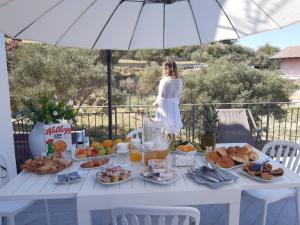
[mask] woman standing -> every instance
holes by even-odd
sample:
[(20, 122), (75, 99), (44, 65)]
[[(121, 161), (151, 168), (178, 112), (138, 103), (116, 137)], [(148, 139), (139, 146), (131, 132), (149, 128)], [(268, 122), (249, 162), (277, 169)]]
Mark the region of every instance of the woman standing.
[(175, 62), (170, 58), (166, 58), (166, 59), (163, 65), (163, 77), (160, 81), (159, 86), (159, 90), (157, 98), (153, 105), (159, 106), (156, 113), (155, 120), (156, 121), (164, 122), (167, 126), (166, 130), (170, 139), (174, 139), (176, 134), (178, 133), (183, 126), (180, 116), (179, 106), (179, 102), (182, 91), (183, 84), (182, 79), (178, 77), (177, 66)]

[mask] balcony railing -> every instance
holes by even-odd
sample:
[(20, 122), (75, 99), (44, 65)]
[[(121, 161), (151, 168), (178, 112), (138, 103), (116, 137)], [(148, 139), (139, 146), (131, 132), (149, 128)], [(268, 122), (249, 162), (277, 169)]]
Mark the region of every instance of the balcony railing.
[[(274, 140), (289, 140), (294, 142), (298, 142), (300, 129), (299, 125), (300, 109), (300, 103), (294, 103), (276, 102), (270, 103), (263, 102), (261, 103), (216, 103), (216, 108), (245, 108), (250, 109), (257, 127), (261, 132), (262, 140), (266, 142)], [(150, 105), (119, 105), (113, 107), (113, 138), (125, 137), (127, 133), (142, 126), (145, 117), (154, 117), (156, 108)], [(108, 120), (107, 107), (82, 107), (77, 117), (77, 122), (73, 126), (73, 130), (85, 130), (86, 135), (94, 139), (104, 140), (108, 138)], [(199, 140), (203, 131), (201, 121), (200, 105), (194, 104), (184, 104), (180, 106), (181, 116), (184, 126), (179, 135), (181, 139), (192, 140)], [(16, 157), (19, 164), (30, 156), (28, 145), (28, 136), (33, 126), (27, 119), (24, 118), (13, 121), (13, 123)], [(251, 122), (249, 117), (249, 123), (251, 127)]]

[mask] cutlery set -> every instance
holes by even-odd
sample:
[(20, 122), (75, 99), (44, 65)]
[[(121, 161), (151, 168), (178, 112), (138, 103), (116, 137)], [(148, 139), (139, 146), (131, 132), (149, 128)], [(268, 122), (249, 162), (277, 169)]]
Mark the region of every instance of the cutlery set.
[(227, 183), (233, 181), (231, 177), (226, 176), (223, 172), (216, 168), (214, 169), (210, 168), (206, 166), (201, 166), (203, 167), (191, 168), (188, 170), (188, 174), (193, 176), (194, 178), (198, 180), (201, 179), (205, 181), (216, 183)]

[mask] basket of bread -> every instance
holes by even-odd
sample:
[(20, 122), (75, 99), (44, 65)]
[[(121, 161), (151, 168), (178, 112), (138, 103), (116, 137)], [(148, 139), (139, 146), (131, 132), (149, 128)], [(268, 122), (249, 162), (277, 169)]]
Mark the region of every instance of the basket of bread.
[(55, 173), (59, 172), (68, 167), (71, 166), (72, 162), (73, 161), (67, 160), (65, 160), (61, 158), (49, 158), (39, 157), (36, 159), (30, 159), (25, 162), (26, 163), (22, 165), (22, 170), (39, 174), (44, 174)]
[(268, 163), (261, 165), (258, 163), (254, 162), (250, 162), (242, 166), (241, 171), (243, 174), (248, 175), (248, 176), (257, 180), (266, 181), (271, 181), (275, 178), (281, 177), (284, 173), (284, 170), (281, 168), (273, 169), (273, 168), (272, 164)]
[(259, 160), (259, 158), (258, 154), (254, 151), (253, 152), (253, 147), (250, 145), (246, 145), (241, 147), (240, 146), (230, 147), (225, 148), (225, 147), (218, 148), (214, 150), (207, 153), (206, 156), (206, 160), (210, 163), (215, 165), (221, 168), (233, 168), (250, 162), (253, 161)]

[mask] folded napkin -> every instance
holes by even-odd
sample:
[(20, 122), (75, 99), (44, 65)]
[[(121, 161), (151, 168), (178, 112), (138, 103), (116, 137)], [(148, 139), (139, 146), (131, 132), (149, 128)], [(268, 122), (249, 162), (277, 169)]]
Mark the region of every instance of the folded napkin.
[(190, 156), (184, 155), (175, 155), (173, 158), (173, 166), (182, 167), (186, 167), (193, 166), (194, 164), (194, 158)]
[(190, 174), (186, 174), (189, 176), (195, 181), (198, 183), (206, 185), (209, 187), (213, 189), (216, 189), (228, 184), (235, 182), (239, 179), (239, 176), (236, 175), (228, 171), (219, 169), (225, 176), (226, 176), (232, 180), (233, 181), (227, 182), (218, 182), (220, 183), (211, 182), (198, 176), (197, 176)]

